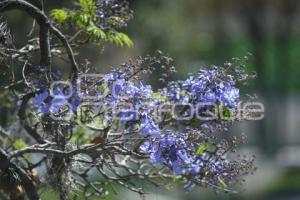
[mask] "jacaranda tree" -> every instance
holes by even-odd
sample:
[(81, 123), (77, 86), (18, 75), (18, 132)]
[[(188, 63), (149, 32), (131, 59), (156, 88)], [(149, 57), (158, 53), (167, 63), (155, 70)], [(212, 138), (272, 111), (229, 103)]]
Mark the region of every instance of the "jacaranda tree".
[[(1, 88), (1, 108), (10, 111), (5, 124), (0, 129), (0, 199), (25, 199), (36, 200), (40, 199), (39, 191), (44, 188), (55, 190), (61, 200), (81, 198), (87, 199), (97, 196), (103, 197), (116, 188), (123, 187), (142, 195), (152, 188), (149, 186), (162, 187), (172, 184), (182, 185), (184, 190), (189, 190), (193, 187), (206, 187), (218, 191), (233, 192), (236, 184), (242, 181), (241, 176), (254, 171), (253, 158), (246, 158), (235, 151), (238, 145), (244, 142), (244, 137), (225, 136), (219, 132), (225, 132), (232, 123), (253, 117), (255, 113), (243, 108), (238, 87), (253, 76), (245, 73), (246, 58), (241, 59), (235, 58), (221, 66), (214, 66), (200, 69), (197, 73), (189, 74), (186, 80), (170, 81), (170, 75), (176, 72), (171, 59), (158, 50), (153, 56), (148, 55), (131, 60), (112, 69), (110, 73), (104, 74), (97, 73), (97, 67), (88, 62), (79, 63), (76, 54), (86, 44), (96, 44), (103, 50), (107, 42), (119, 46), (133, 46), (131, 39), (119, 30), (124, 29), (133, 15), (126, 0), (76, 0), (67, 8), (54, 9), (49, 13), (44, 12), (43, 0), (32, 2), (21, 0), (0, 0), (0, 9), (1, 13), (16, 10), (22, 11), (34, 19), (35, 25), (25, 46), (17, 48), (14, 44), (14, 35), (9, 28), (9, 23), (2, 18), (0, 26), (0, 50), (1, 74), (5, 76), (7, 81)], [(150, 76), (165, 83), (166, 87), (156, 90), (143, 82), (144, 78)], [(65, 62), (65, 66), (53, 67), (53, 59), (60, 59)], [(70, 73), (66, 75), (56, 70), (69, 67)], [(39, 63), (35, 62), (39, 55)]]

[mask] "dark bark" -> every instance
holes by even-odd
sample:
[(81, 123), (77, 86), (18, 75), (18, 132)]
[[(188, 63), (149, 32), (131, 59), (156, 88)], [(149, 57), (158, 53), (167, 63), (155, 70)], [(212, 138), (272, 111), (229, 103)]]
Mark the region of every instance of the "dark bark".
[(44, 144), (46, 143), (44, 139), (37, 133), (38, 132), (26, 123), (26, 109), (28, 101), (35, 96), (38, 92), (32, 92), (27, 94), (23, 97), (22, 102), (20, 106), (20, 108), (18, 112), (18, 115), (24, 128), (30, 136), (36, 140), (39, 144)]
[(13, 169), (13, 170), (17, 175), (19, 177), (21, 186), (23, 187), (27, 195), (30, 200), (40, 200), (39, 196), (36, 189), (34, 185), (34, 182), (25, 170), (10, 162), (6, 153), (3, 149), (0, 148), (0, 171), (3, 172)]
[(15, 9), (23, 11), (28, 14), (37, 21), (40, 27), (40, 45), (41, 57), (40, 64), (43, 66), (50, 67), (51, 63), (50, 38), (49, 40), (50, 35), (49, 30), (51, 30), (56, 37), (60, 40), (67, 52), (70, 61), (72, 66), (72, 71), (73, 79), (77, 79), (78, 67), (74, 55), (72, 48), (65, 36), (55, 27), (50, 23), (48, 18), (42, 10), (27, 2), (22, 0), (5, 0), (0, 3), (0, 11), (6, 11)]
[(41, 66), (50, 67), (51, 63), (51, 55), (49, 37), (49, 22), (47, 17), (42, 10), (27, 2), (22, 0), (5, 0), (1, 2), (0, 3), (0, 11), (4, 11), (13, 10), (17, 9), (25, 12), (28, 14), (37, 21), (40, 27), (40, 49), (41, 55), (40, 64)]

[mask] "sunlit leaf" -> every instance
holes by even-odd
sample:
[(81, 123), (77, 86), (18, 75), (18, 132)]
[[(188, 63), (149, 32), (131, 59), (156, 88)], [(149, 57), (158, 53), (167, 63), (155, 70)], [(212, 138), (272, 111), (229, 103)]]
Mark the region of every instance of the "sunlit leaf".
[(196, 155), (200, 155), (200, 154), (204, 153), (205, 149), (206, 151), (210, 146), (211, 145), (207, 142), (205, 142), (200, 146), (198, 147), (196, 151)]
[(13, 145), (16, 150), (18, 150), (28, 147), (27, 143), (22, 139), (17, 139), (14, 143)]
[(50, 12), (50, 16), (55, 20), (61, 23), (67, 20), (69, 16), (68, 12), (63, 9), (54, 9)]

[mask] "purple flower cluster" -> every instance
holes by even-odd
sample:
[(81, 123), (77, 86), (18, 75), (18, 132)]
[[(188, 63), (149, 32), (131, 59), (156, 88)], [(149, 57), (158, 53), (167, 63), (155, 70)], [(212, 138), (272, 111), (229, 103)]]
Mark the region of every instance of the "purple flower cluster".
[(65, 106), (67, 109), (71, 109), (74, 112), (76, 112), (78, 106), (79, 106), (81, 101), (79, 97), (75, 95), (70, 96), (67, 92), (63, 92), (59, 87), (55, 87), (52, 94), (49, 93), (51, 92), (47, 90), (43, 90), (36, 95), (33, 100), (33, 103), (38, 113), (43, 114), (57, 114), (62, 111), (62, 110)]
[[(175, 176), (182, 177), (189, 177), (190, 181), (186, 183), (185, 188), (188, 191), (194, 184), (192, 183), (202, 182), (209, 179), (210, 182), (215, 182), (215, 186), (221, 187), (225, 182), (229, 182), (233, 179), (234, 175), (233, 173), (228, 173), (228, 171), (235, 163), (217, 156), (210, 150), (216, 147), (212, 147), (214, 146), (205, 140), (209, 138), (203, 138), (199, 135), (194, 135), (197, 133), (185, 132), (180, 132), (168, 130), (167, 132), (154, 138), (146, 140), (140, 147), (141, 151), (146, 154), (150, 154), (150, 163), (168, 166)], [(197, 138), (197, 141), (192, 141), (190, 137)], [(220, 182), (220, 177), (222, 181)]]
[(142, 116), (142, 118), (140, 128), (141, 133), (144, 137), (151, 136), (155, 137), (160, 135), (160, 130), (157, 124), (155, 124), (151, 118), (149, 116), (145, 115), (146, 116)]
[[(221, 122), (217, 121), (213, 123), (202, 122), (196, 121), (197, 126), (182, 122), (176, 119), (171, 115), (166, 118), (160, 119), (155, 115), (158, 107), (165, 104), (169, 105), (178, 104), (184, 105), (188, 104), (196, 106), (197, 103), (212, 103), (222, 105), (229, 109), (235, 109), (239, 100), (239, 89), (236, 88), (236, 81), (233, 76), (227, 75), (220, 69), (214, 68), (210, 70), (200, 70), (198, 73), (191, 75), (187, 80), (168, 83), (167, 87), (154, 92), (151, 86), (143, 84), (141, 80), (137, 79), (130, 79), (130, 75), (115, 71), (104, 76), (102, 80), (94, 80), (94, 83), (89, 83), (80, 91), (76, 90), (78, 95), (74, 95), (68, 96), (68, 90), (64, 90), (59, 88), (54, 88), (53, 95), (47, 90), (43, 90), (35, 97), (33, 102), (38, 112), (45, 114), (52, 113), (59, 113), (64, 106), (70, 106), (75, 113), (81, 102), (85, 102), (85, 96), (93, 93), (96, 97), (88, 110), (92, 112), (99, 111), (98, 113), (93, 113), (95, 117), (105, 122), (106, 126), (121, 125), (116, 130), (128, 133), (139, 138), (139, 152), (149, 157), (150, 162), (154, 165), (163, 166), (167, 167), (176, 176), (187, 179), (185, 188), (188, 189), (195, 184), (201, 185), (205, 182), (211, 183), (217, 187), (223, 187), (231, 182), (241, 171), (231, 171), (237, 165), (237, 161), (231, 161), (225, 157), (226, 148), (214, 141), (212, 136), (208, 135), (202, 130), (204, 124), (209, 129), (215, 126), (224, 126)], [(101, 90), (91, 91), (91, 85), (98, 85)], [(131, 139), (131, 144), (124, 144), (130, 148), (136, 145), (136, 141)], [(247, 162), (240, 167), (245, 168)]]
[[(159, 121), (156, 119), (153, 111), (159, 106), (163, 104), (188, 103), (195, 105), (200, 102), (204, 103), (207, 102), (221, 104), (229, 108), (236, 108), (239, 98), (239, 91), (235, 86), (235, 82), (231, 76), (224, 77), (218, 77), (219, 70), (214, 69), (212, 70), (202, 70), (198, 73), (189, 77), (186, 81), (171, 82), (167, 87), (155, 93), (149, 85), (144, 85), (139, 81), (131, 81), (124, 77), (118, 73), (112, 73), (105, 76), (109, 90), (109, 95), (106, 96), (103, 101), (111, 106), (115, 106), (121, 103), (131, 103), (134, 110), (122, 111), (122, 116), (127, 116), (131, 115), (135, 117), (123, 121), (123, 124), (128, 124), (139, 127), (139, 134), (143, 137), (145, 141), (140, 147), (141, 152), (150, 156), (150, 162), (153, 164), (168, 166), (175, 175), (188, 177), (193, 176), (195, 180), (202, 181), (203, 177), (211, 176), (211, 180), (215, 181), (216, 185), (220, 185), (218, 178), (213, 175), (223, 173), (229, 176), (222, 176), (222, 182), (231, 179), (232, 174), (225, 172), (230, 164), (227, 160), (216, 157), (209, 149), (213, 144), (209, 143), (205, 137), (200, 137), (199, 132), (191, 134), (187, 126), (180, 128), (164, 121)], [(188, 188), (194, 184), (189, 183), (185, 186)]]
[(228, 75), (224, 81), (224, 77), (218, 77), (218, 70), (212, 69), (214, 70), (201, 70), (195, 75), (190, 76), (187, 80), (183, 81), (179, 81), (170, 83), (166, 89), (162, 90), (162, 93), (168, 97), (171, 102), (184, 104), (188, 103), (192, 103), (192, 104), (201, 102), (203, 103), (207, 102), (211, 103), (222, 104), (229, 107), (234, 108), (236, 107), (239, 100), (239, 90), (235, 86), (235, 82), (232, 76)]
[(124, 77), (117, 73), (110, 73), (105, 76), (106, 87), (107, 87), (109, 94), (102, 100), (104, 104), (109, 106), (116, 107), (123, 104), (130, 106), (130, 109), (128, 109), (128, 112), (133, 112), (137, 115), (131, 120), (136, 120), (142, 116), (142, 115), (146, 114), (148, 110), (150, 105), (148, 100), (150, 99), (153, 93), (152, 87), (149, 85), (144, 85), (141, 81), (137, 81), (133, 82), (128, 80)]
[(179, 175), (183, 174), (185, 170), (194, 174), (199, 173), (201, 168), (200, 163), (198, 165), (196, 162), (196, 158), (197, 157), (193, 156), (194, 152), (193, 147), (189, 143), (185, 133), (184, 135), (180, 134), (168, 133), (169, 134), (164, 134), (157, 137), (152, 140), (147, 141), (140, 147), (143, 152), (151, 155), (150, 159), (152, 163), (160, 164), (164, 164), (170, 166), (175, 174)]

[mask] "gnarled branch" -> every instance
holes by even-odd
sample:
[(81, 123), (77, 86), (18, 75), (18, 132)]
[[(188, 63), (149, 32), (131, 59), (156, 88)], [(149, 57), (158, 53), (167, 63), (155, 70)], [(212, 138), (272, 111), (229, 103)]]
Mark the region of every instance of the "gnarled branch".
[(10, 162), (6, 153), (1, 147), (0, 150), (0, 170), (1, 172), (5, 171), (9, 168), (13, 168), (15, 170), (19, 177), (20, 178), (22, 187), (25, 189), (27, 195), (30, 200), (40, 200), (39, 196), (35, 187), (33, 181), (29, 175), (25, 172), (25, 170)]
[(41, 54), (40, 65), (47, 67), (51, 66), (51, 59), (50, 42), (49, 35), (50, 37), (49, 28), (49, 22), (48, 18), (44, 13), (43, 11), (31, 4), (25, 1), (21, 0), (3, 0), (0, 4), (0, 11), (16, 10), (20, 10), (25, 12), (28, 14), (37, 21), (40, 27), (40, 48)]
[(60, 41), (65, 48), (72, 66), (72, 72), (75, 80), (76, 79), (78, 70), (78, 66), (74, 57), (74, 54), (70, 44), (63, 34), (53, 25), (51, 24), (49, 19), (42, 10), (31, 4), (23, 0), (3, 0), (0, 4), (0, 11), (6, 11), (15, 9), (23, 11), (28, 14), (37, 21), (40, 27), (40, 46), (41, 56), (40, 65), (48, 67), (51, 65), (51, 56), (50, 35), (49, 31), (50, 29), (53, 33)]

